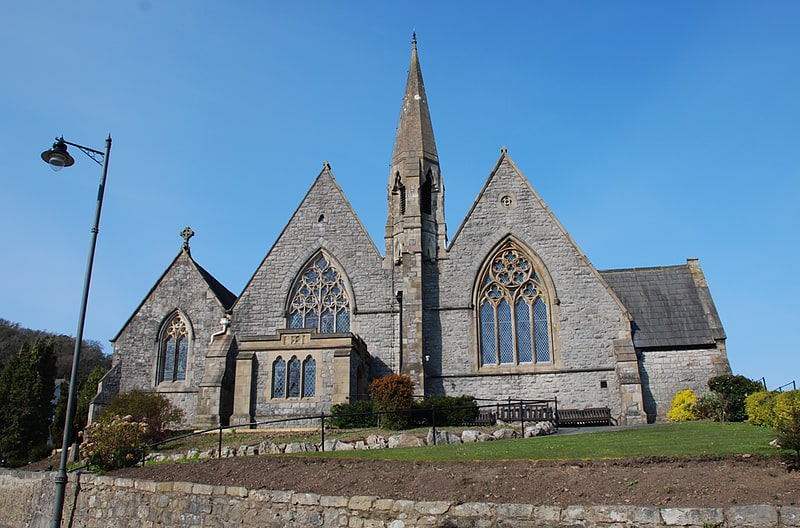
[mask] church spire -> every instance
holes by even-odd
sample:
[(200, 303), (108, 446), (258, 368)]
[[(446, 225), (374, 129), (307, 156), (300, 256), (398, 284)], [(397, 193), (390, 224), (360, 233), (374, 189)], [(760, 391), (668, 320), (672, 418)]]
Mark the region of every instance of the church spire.
[(409, 70), (392, 159), (394, 164), (404, 158), (409, 159), (426, 158), (431, 161), (438, 161), (433, 131), (417, 50), (416, 32), (414, 33), (412, 43), (412, 54)]

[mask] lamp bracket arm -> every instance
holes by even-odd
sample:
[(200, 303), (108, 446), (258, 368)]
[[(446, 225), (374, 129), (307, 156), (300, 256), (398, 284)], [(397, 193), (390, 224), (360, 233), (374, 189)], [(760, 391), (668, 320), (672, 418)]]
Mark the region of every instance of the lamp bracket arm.
[(64, 140), (62, 136), (61, 138), (55, 138), (59, 140), (68, 145), (76, 147), (89, 157), (95, 161), (99, 165), (103, 166), (103, 160), (105, 156), (104, 152), (103, 152), (71, 142)]

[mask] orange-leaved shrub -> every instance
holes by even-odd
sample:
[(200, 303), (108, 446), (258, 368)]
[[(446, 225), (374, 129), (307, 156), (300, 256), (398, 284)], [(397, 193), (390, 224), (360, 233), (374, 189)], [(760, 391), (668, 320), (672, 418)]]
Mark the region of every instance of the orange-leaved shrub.
[(375, 404), (375, 410), (381, 412), (379, 422), (381, 426), (391, 429), (404, 429), (410, 422), (410, 412), (413, 407), (414, 384), (409, 376), (401, 374), (389, 374), (380, 378), (373, 380), (369, 387), (369, 392)]

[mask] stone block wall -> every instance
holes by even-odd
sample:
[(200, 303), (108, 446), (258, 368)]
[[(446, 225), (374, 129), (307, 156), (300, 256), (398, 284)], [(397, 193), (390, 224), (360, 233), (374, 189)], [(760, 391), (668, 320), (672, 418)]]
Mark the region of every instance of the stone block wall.
[(729, 363), (722, 344), (722, 348), (708, 348), (684, 350), (650, 351), (638, 351), (640, 373), (642, 380), (645, 410), (648, 416), (648, 421), (666, 421), (675, 394), (681, 390), (692, 389), (699, 397), (709, 392), (707, 380), (718, 375), (731, 374)]
[[(644, 528), (725, 526), (748, 527), (800, 527), (800, 506), (744, 505), (721, 508), (664, 508), (630, 505), (573, 505), (564, 507), (551, 505), (503, 504), (484, 502), (416, 501), (388, 499), (372, 496), (334, 496), (264, 489), (252, 490), (237, 486), (217, 486), (179, 482), (160, 482), (84, 474), (78, 478), (71, 476), (67, 489), (63, 518), (82, 528), (144, 528), (174, 526), (193, 527), (201, 526), (259, 528), (370, 528), (463, 527), (500, 528), (506, 526), (522, 528), (539, 526), (560, 527), (607, 527), (634, 526)], [(52, 508), (53, 473), (30, 473), (0, 469), (0, 526), (27, 526), (31, 528), (48, 527)]]

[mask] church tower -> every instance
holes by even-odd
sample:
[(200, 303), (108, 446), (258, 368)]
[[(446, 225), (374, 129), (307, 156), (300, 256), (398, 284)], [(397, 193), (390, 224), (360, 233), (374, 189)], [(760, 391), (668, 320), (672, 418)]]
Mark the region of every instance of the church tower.
[(419, 394), (425, 393), (425, 363), (430, 356), (425, 347), (423, 318), (426, 306), (438, 303), (438, 260), (446, 257), (446, 227), (444, 219), (444, 189), (425, 90), (418, 58), (416, 36), (413, 36), (411, 60), (392, 158), (388, 189), (388, 216), (385, 235), (386, 249), (385, 267), (391, 267), (394, 286), (400, 306), (400, 372), (411, 377)]

